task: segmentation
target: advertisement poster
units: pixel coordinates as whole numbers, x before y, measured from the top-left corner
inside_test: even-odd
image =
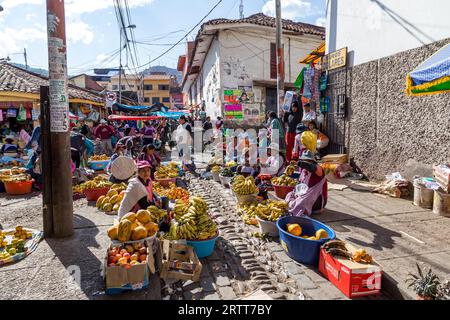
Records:
[[[261,104],[259,103],[255,103],[253,104],[244,104],[243,107],[243,111],[245,124],[253,126],[257,126],[261,125],[264,120],[265,117],[263,108]]]
[[[243,120],[243,105],[241,104],[225,104],[224,108],[225,110],[225,119],[232,120]]]

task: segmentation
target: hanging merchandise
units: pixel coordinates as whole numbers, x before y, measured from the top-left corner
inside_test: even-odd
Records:
[[[325,97],[320,99],[320,111],[321,113],[325,113],[329,112],[330,103],[330,99],[329,97]]]
[[[328,77],[326,73],[322,73],[322,75],[320,77],[319,85],[320,91],[325,91],[327,89],[327,85]]]
[[[300,92],[303,86],[304,76],[306,68],[304,67],[301,71],[296,80],[294,84],[294,88],[295,86]]]
[[[317,106],[319,104],[320,98],[319,81],[320,83],[320,71],[314,67],[314,74],[311,89],[313,100],[317,102]]]
[[[7,111],[7,117],[9,118],[13,118],[17,117],[17,109],[11,108],[10,107]]]
[[[26,110],[26,120],[30,120],[32,118],[30,110],[30,109],[27,105]]]
[[[26,121],[26,110],[23,105],[20,105],[20,106],[17,117],[17,121]]]
[[[31,111],[31,115],[32,121],[38,121],[39,119],[40,114],[40,110],[38,109],[34,109]]]
[[[311,99],[312,97],[312,89],[314,74],[314,67],[313,69],[310,65],[306,70],[304,76],[303,96],[306,98]]]

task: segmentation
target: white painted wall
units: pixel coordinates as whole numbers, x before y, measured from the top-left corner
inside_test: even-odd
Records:
[[[356,65],[417,47],[450,37],[450,0],[328,0],[327,15],[327,40],[326,47],[327,53],[347,46],[349,51],[354,51],[349,58],[350,65]]]
[[[203,78],[203,99],[206,105],[206,113],[214,119],[221,115],[220,105],[220,44],[218,40],[214,39],[208,52],[205,59],[201,73]]]
[[[221,67],[220,71],[223,89],[234,89],[240,86],[252,86],[254,80],[277,81],[270,78],[270,44],[275,42],[275,32],[260,31],[262,29],[246,29],[222,30],[219,35],[221,62],[220,60]],[[303,66],[297,62],[304,58],[321,44],[322,40],[318,37],[306,36],[295,36],[283,36],[285,52],[285,82],[294,82]]]

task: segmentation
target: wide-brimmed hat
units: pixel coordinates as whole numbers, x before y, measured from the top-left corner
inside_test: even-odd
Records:
[[[310,150],[305,150],[302,154],[299,160],[303,160],[316,162],[314,155]]]
[[[137,164],[138,169],[149,168],[151,168],[151,166],[149,162],[144,160],[145,161],[139,161]]]

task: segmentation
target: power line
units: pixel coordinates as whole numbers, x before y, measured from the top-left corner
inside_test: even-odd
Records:
[[[150,61],[150,62],[143,65],[139,66],[139,68],[149,65],[167,54],[169,52],[172,50],[187,37],[191,33],[208,17],[219,5],[224,0],[219,0],[209,12],[186,34],[178,41],[172,46],[161,54],[156,58]]]

